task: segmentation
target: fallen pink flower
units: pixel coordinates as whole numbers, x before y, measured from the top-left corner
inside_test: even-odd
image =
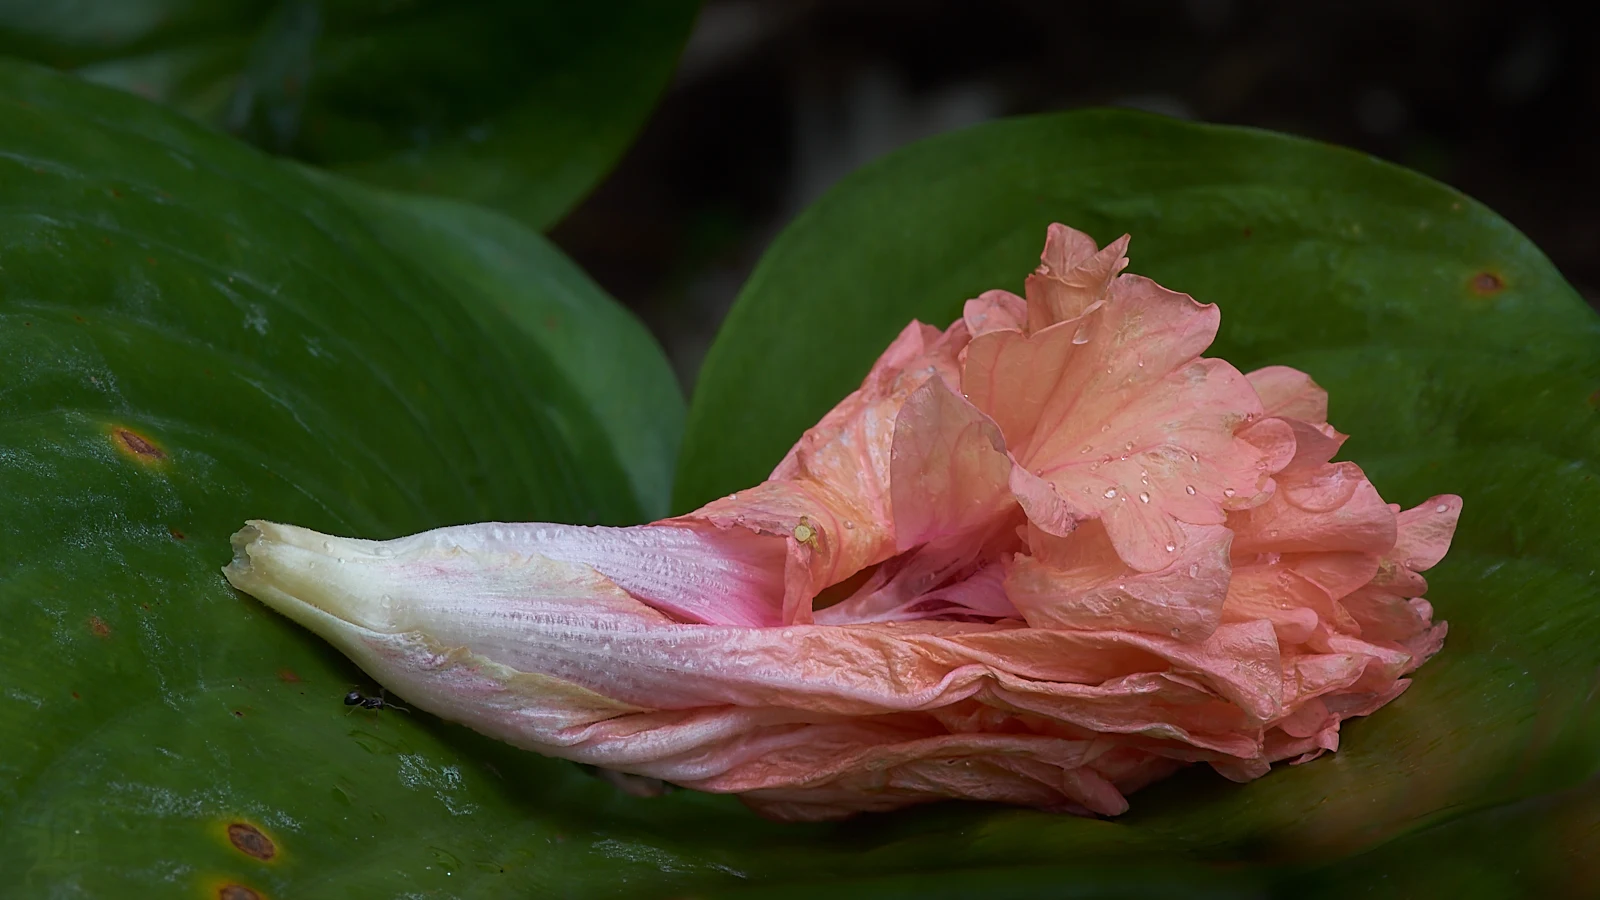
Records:
[[[1447,551],[1462,502],[1444,494],[1406,512],[1383,502],[1357,465],[1331,461],[1344,437],[1326,423],[1326,394],[1301,372],[1276,366],[1247,375],[1202,355],[1218,328],[1218,310],[1123,271],[1127,237],[1099,250],[1088,236],[1056,224],[1023,298],[997,290],[976,298],[947,330],[909,324],[856,390],[801,438],[767,481],[677,518],[631,528],[494,523],[448,528],[383,542],[332,537],[290,526],[253,521],[237,535],[228,580],[329,640],[407,702],[523,748],[705,791],[737,793],[765,816],[818,820],[953,797],[1111,815],[1127,809],[1126,794],[1195,761],[1242,781],[1337,748],[1340,722],[1387,704],[1443,642],[1420,575]]]

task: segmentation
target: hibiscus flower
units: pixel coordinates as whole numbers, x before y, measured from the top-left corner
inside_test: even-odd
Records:
[[[1105,815],[1125,811],[1127,794],[1192,762],[1242,781],[1337,748],[1341,721],[1373,712],[1406,689],[1408,675],[1442,647],[1446,626],[1433,623],[1422,576],[1447,551],[1462,502],[1442,494],[1407,512],[1385,503],[1356,464],[1331,461],[1345,437],[1327,424],[1327,395],[1306,374],[1278,366],[1247,374],[1203,355],[1218,330],[1219,310],[1124,271],[1127,237],[1099,249],[1088,235],[1054,224],[1024,295],[987,291],[945,330],[913,321],[884,352],[861,385],[801,438],[766,481],[676,518],[630,528],[492,523],[446,528],[385,542],[334,537],[287,525],[253,521],[235,537],[229,581],[327,639],[408,703],[522,748],[700,790],[732,793],[776,819],[824,819],[954,797]]]

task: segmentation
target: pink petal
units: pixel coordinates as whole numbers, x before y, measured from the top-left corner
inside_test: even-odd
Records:
[[[1322,425],[1327,423],[1328,394],[1304,372],[1285,366],[1270,366],[1250,372],[1247,377],[1259,396],[1266,416],[1294,419],[1314,425]]]
[[[994,331],[1007,330],[1022,332],[1026,326],[1028,311],[1025,299],[1003,290],[989,290],[964,304],[962,320],[969,334],[974,337]]]
[[[893,519],[898,549],[903,551],[937,538],[977,528],[1009,509],[1012,501],[1007,487],[1011,464],[999,429],[965,400],[958,398],[939,379],[929,379],[908,397],[894,425],[891,456],[891,488]]]
[[[1235,532],[1234,553],[1350,552],[1383,554],[1394,545],[1396,529],[1394,513],[1364,478],[1352,484],[1349,498],[1339,507],[1330,511],[1308,511],[1287,499],[1292,487],[1285,485],[1262,506],[1228,515],[1228,526]]]
[[[1044,557],[1018,556],[1005,583],[1007,596],[1032,627],[1132,631],[1171,636],[1185,642],[1202,641],[1218,627],[1229,578],[1229,532],[1220,526],[1177,525],[1184,533],[1185,550],[1162,569],[1145,574],[1130,568],[1117,554],[1102,526],[1091,522],[1067,537],[1050,540],[1060,547]],[[1038,549],[1041,540],[1030,542]]]
[[[1424,571],[1438,564],[1449,549],[1462,510],[1462,499],[1455,495],[1438,495],[1410,510],[1400,513],[1397,518],[1398,533],[1392,556],[1412,571]]]
[[[1130,239],[1126,234],[1097,252],[1092,237],[1056,223],[1050,226],[1040,268],[1026,280],[1029,331],[1036,332],[1056,323],[1077,318],[1103,299],[1113,279],[1128,263],[1125,253]]]

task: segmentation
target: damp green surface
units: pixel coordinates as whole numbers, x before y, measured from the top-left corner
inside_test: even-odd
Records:
[[[0,870],[13,897],[411,898],[780,896],[913,897],[1417,896],[1441,885],[1455,896],[1498,896],[1523,887],[1562,897],[1594,892],[1596,695],[1600,640],[1593,534],[1600,343],[1594,318],[1534,247],[1492,213],[1437,184],[1355,154],[1271,135],[1102,112],[998,123],[914,147],[849,178],[780,237],[752,279],[706,365],[678,472],[680,506],[758,480],[802,429],[858,382],[876,352],[913,315],[942,324],[978,289],[1019,286],[1052,219],[1083,227],[1103,241],[1130,230],[1134,268],[1224,309],[1219,353],[1246,368],[1276,362],[1304,367],[1333,392],[1333,418],[1386,497],[1409,504],[1444,490],[1467,498],[1460,534],[1429,593],[1451,637],[1405,697],[1346,728],[1340,753],[1240,787],[1197,769],[1134,795],[1132,812],[1111,822],[954,803],[816,827],[763,823],[732,799],[679,791],[657,799],[628,798],[574,766],[499,746],[419,712],[347,710],[340,698],[376,686],[320,641],[225,585],[228,535],[253,516],[373,539],[488,518],[627,523],[658,514],[671,488],[658,449],[675,445],[680,413],[667,365],[644,331],[534,234],[492,214],[352,186],[268,157],[153,104],[37,68],[0,64]]]

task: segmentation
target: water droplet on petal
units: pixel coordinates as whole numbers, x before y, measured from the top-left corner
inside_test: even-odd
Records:
[[[1145,364],[1142,359],[1141,359],[1137,361],[1137,366],[1142,369],[1145,365]]]
[[[1190,453],[1190,458],[1192,462],[1198,462],[1198,456],[1194,453]]]
[[[1081,345],[1087,343],[1090,338],[1088,333],[1089,329],[1087,324],[1080,327],[1073,337],[1071,342],[1075,345]]]
[[[1175,638],[1179,637],[1181,632],[1179,628],[1175,627],[1169,631],[1171,636]]]
[[[1140,501],[1144,503],[1150,503],[1150,494],[1147,492],[1140,492],[1139,497]]]
[[[1236,492],[1233,488],[1225,488],[1223,492],[1225,497],[1231,497],[1235,496]]]
[[[1103,494],[1103,497],[1110,499],[1117,497],[1117,489],[1113,487],[1111,488],[1107,488]]]
[[[1167,552],[1176,552],[1177,546],[1175,542],[1170,541],[1165,544],[1165,548]]]
[[[1188,571],[1189,577],[1197,577],[1199,573],[1199,564],[1197,563],[1191,565]]]
[[[1109,424],[1103,424],[1100,430],[1102,433],[1106,433],[1110,431],[1111,427]]]
[[[1196,488],[1192,485],[1186,485],[1185,490],[1187,494],[1192,496],[1196,494]]]
[[[726,500],[733,501],[737,499],[737,493],[733,493],[726,496]]]
[[[1131,440],[1124,445],[1124,449],[1127,451],[1132,451],[1134,448],[1134,444]]]
[[[853,530],[855,527],[853,522],[849,520],[845,520],[842,524],[846,530]]]
[[[1449,507],[1448,504],[1439,504],[1435,509],[1436,513],[1445,513],[1449,511]]]

